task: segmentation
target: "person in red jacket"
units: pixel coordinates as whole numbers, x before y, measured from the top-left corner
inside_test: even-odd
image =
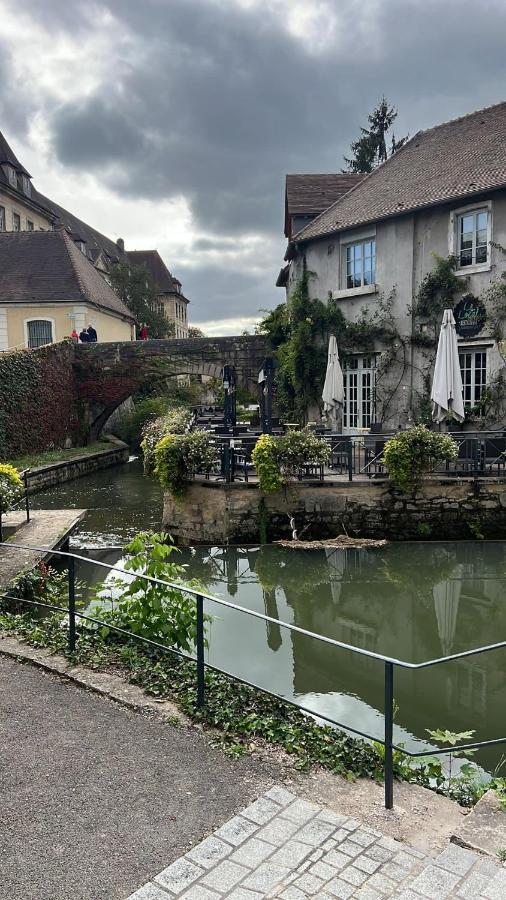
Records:
[[[139,334],[140,340],[147,340],[148,338],[148,331],[147,327],[145,323],[142,323],[141,326]]]

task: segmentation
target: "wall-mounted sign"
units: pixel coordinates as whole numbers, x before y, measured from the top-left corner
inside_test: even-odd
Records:
[[[478,334],[484,326],[486,319],[486,311],[484,306],[479,299],[470,294],[463,297],[459,302],[454,309],[454,314],[457,334],[462,337],[472,337]]]

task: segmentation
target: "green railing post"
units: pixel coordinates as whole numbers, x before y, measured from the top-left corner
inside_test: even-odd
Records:
[[[71,653],[75,652],[76,640],[76,627],[75,604],[75,561],[73,557],[69,555],[68,560],[68,579],[69,597],[68,614],[69,618],[68,637],[68,652]]]
[[[385,663],[384,687],[385,695],[384,724],[385,731],[384,758],[385,794],[385,809],[393,809],[393,716],[394,712],[393,707],[393,664],[389,662]]]
[[[196,640],[197,662],[197,707],[200,708],[204,705],[205,699],[205,682],[204,678],[205,674],[204,657],[204,621],[203,598],[201,595],[197,595],[196,601],[197,627]]]

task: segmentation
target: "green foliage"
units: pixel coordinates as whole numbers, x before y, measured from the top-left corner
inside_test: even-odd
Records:
[[[156,465],[155,454],[156,445],[160,442],[163,437],[172,434],[182,434],[186,432],[191,418],[191,411],[185,407],[174,407],[166,414],[148,422],[142,429],[142,436],[141,447],[144,457],[144,474],[153,474]]]
[[[252,457],[259,480],[260,488],[267,493],[272,493],[278,491],[286,484],[287,480],[297,478],[305,465],[311,464],[318,465],[324,464],[329,460],[330,448],[326,441],[317,437],[307,429],[299,431],[290,431],[279,437],[263,435],[259,438],[252,453]]]
[[[445,793],[460,802],[464,801],[464,805],[471,805],[465,802],[466,797],[480,791],[479,773],[475,766],[465,764],[461,766],[459,776],[455,778],[452,776],[453,762],[455,758],[468,758],[475,754],[475,749],[459,750],[449,754],[449,768],[447,780],[445,786]],[[474,730],[460,732],[438,729],[434,730],[426,729],[430,737],[436,742],[445,746],[455,747],[459,744],[467,741],[471,741],[475,733]]]
[[[9,460],[28,453],[63,447],[69,437],[76,443],[84,443],[83,423],[79,421],[75,379],[72,367],[73,344],[69,341],[33,350],[24,350],[17,352],[0,353],[0,459]]]
[[[9,597],[24,600],[40,600],[51,605],[67,607],[68,601],[68,576],[66,571],[59,572],[42,561],[33,569],[17,577],[9,586]],[[76,584],[78,590],[80,585]]]
[[[266,335],[276,360],[275,385],[277,403],[284,419],[305,423],[308,407],[321,405],[321,398],[326,370],[328,341],[331,334],[336,337],[340,353],[344,356],[350,352],[373,350],[377,340],[402,349],[402,342],[392,314],[394,291],[388,297],[378,296],[372,312],[364,305],[356,321],[348,321],[336,303],[330,301],[326,304],[317,299],[310,299],[309,288],[311,273],[305,270],[287,302],[281,304],[266,315],[257,328],[258,333]],[[383,360],[385,373],[396,355],[397,351]],[[382,371],[378,377],[381,382]]]
[[[202,431],[194,431],[183,434],[170,434],[161,439],[155,447],[155,472],[164,488],[168,490],[175,498],[183,495],[188,484],[196,473],[209,471],[219,463],[219,452],[210,432]]]
[[[281,473],[280,466],[278,461],[276,439],[270,435],[262,434],[259,438],[252,452],[252,459],[259,481],[260,489],[266,493],[273,493],[280,490],[286,482]]]
[[[415,315],[420,318],[436,320],[439,328],[442,314],[444,309],[453,306],[456,295],[463,292],[468,282],[467,277],[459,277],[454,273],[458,266],[458,260],[456,256],[450,256],[445,258],[433,253],[435,264],[433,270],[426,275],[421,284],[418,291],[414,308]]]
[[[423,475],[431,471],[438,465],[444,462],[454,460],[458,455],[458,445],[449,434],[429,431],[425,425],[418,425],[397,434],[385,443],[384,452],[382,462],[387,466],[390,479],[402,490],[413,489],[417,484]]]
[[[206,701],[203,708],[196,707],[196,677],[195,664],[174,655],[143,646],[105,629],[80,628],[73,662],[100,670],[120,672],[131,683],[139,686],[156,699],[168,698],[176,702],[181,710],[194,721],[218,731],[222,737],[216,743],[232,756],[255,752],[257,741],[266,741],[290,754],[299,770],[319,766],[349,779],[368,777],[380,782],[383,778],[384,749],[382,745],[351,737],[342,731],[318,723],[289,704],[240,683],[228,676],[208,670],[205,676]],[[475,803],[488,787],[496,789],[500,796],[506,796],[504,779],[495,778],[488,784],[476,776],[473,781],[470,773],[453,777],[450,788],[439,759],[429,756],[413,760],[401,752],[394,751],[394,773],[397,778],[445,793],[468,805]],[[18,636],[31,645],[48,648],[54,653],[67,654],[67,632],[62,626],[63,616],[59,614],[38,622],[30,613],[23,615],[0,612],[0,631]]]
[[[379,104],[368,117],[369,128],[360,127],[361,136],[351,144],[352,158],[344,158],[349,172],[364,173],[370,173],[379,164],[387,160],[389,154],[386,137],[398,114],[397,110],[389,104],[387,98],[383,96]],[[407,140],[407,136],[398,140],[392,135],[390,151],[390,156],[401,148]]]
[[[23,486],[22,480],[16,468],[8,464],[4,464],[0,463],[0,513],[4,513],[11,509],[20,496]]]
[[[160,396],[141,399],[135,402],[132,410],[126,413],[119,418],[112,428],[112,432],[131,447],[135,449],[139,447],[145,427],[151,421],[166,414],[168,406],[167,398]]]
[[[186,573],[186,567],[176,564],[171,558],[173,554],[178,552],[165,533],[140,532],[124,549],[127,557],[124,567],[125,571],[135,574],[130,582],[117,578],[107,581],[107,590],[112,590],[114,597],[114,607],[110,610],[100,610],[100,619],[142,636],[188,652],[193,648],[196,640],[196,608],[194,598],[173,587],[148,582],[140,576],[145,575],[168,582],[182,582]],[[98,590],[97,598],[101,596],[103,587]]]
[[[145,322],[148,329],[149,337],[157,339],[172,337],[174,333],[174,324],[166,319],[163,313],[158,312],[156,307],[157,299],[157,292],[150,275],[145,265],[139,266],[119,262],[113,269],[110,276],[112,287],[128,308],[134,317],[138,326]]]
[[[190,325],[188,328],[188,338],[191,339],[201,338],[205,337],[204,332],[199,327]]]

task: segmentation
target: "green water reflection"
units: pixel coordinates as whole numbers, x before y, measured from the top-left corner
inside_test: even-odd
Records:
[[[292,551],[275,546],[211,548],[183,549],[181,559],[188,567],[188,576],[199,579],[209,593],[355,646],[415,663],[506,639],[506,543],[471,542],[394,544],[375,550]],[[214,616],[210,626],[209,661],[350,726],[381,736],[384,687],[382,664],[210,603],[207,610]],[[478,740],[506,735],[503,696],[506,666],[506,651],[495,652],[416,672],[396,671],[395,697],[399,707],[395,737],[412,747],[424,739],[426,728],[475,729]],[[40,506],[87,506],[89,510],[77,543],[91,547],[90,556],[113,564],[120,556],[119,552],[106,550],[107,545],[120,544],[140,528],[159,528],[162,498],[157,484],[142,477],[139,462],[93,475],[37,496]],[[491,772],[506,748],[481,751],[476,760]],[[91,580],[102,580],[103,572],[96,567]]]

